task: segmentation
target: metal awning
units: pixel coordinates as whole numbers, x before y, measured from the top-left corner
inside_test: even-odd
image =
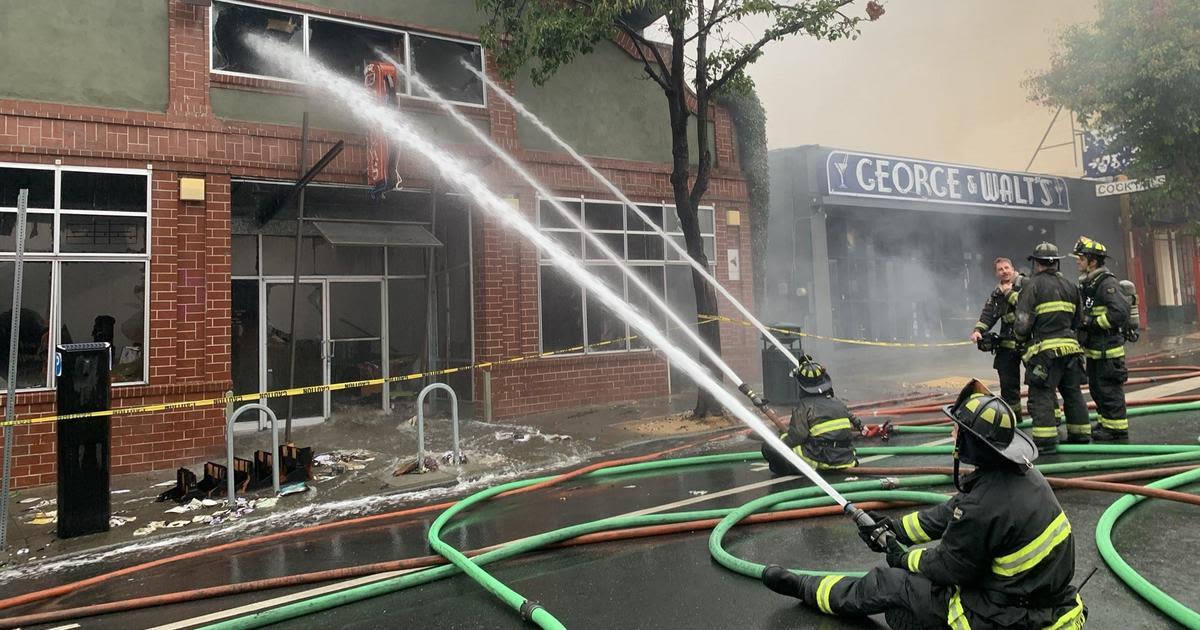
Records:
[[[343,221],[334,222],[330,221],[311,220],[310,222],[333,246],[381,246],[404,247],[439,247],[443,245],[430,231],[420,225],[376,222],[362,223]]]

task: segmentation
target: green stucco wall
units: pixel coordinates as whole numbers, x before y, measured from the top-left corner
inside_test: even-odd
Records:
[[[0,98],[54,102],[164,112],[168,99],[168,31],[167,4],[165,0],[0,0]]]
[[[307,0],[311,5],[346,11],[357,15],[372,16],[405,22],[410,24],[457,31],[475,38],[483,21],[483,14],[477,10],[474,0]]]
[[[365,129],[358,121],[333,104],[326,101],[298,96],[277,95],[234,89],[214,87],[210,90],[213,113],[223,119],[247,121],[299,126],[305,107],[309,109],[311,127],[361,134]],[[407,115],[416,122],[419,128],[435,138],[446,142],[468,144],[476,142],[471,134],[448,116],[406,110]]]
[[[661,88],[646,76],[640,62],[612,43],[601,43],[591,54],[578,57],[568,66],[561,69],[542,86],[535,86],[525,70],[516,79],[516,93],[529,109],[584,155],[664,163],[671,163],[671,143],[667,102]],[[531,124],[523,120],[518,120],[518,137],[523,146],[530,149],[558,151],[557,147]],[[694,145],[695,121],[692,117],[689,126],[690,144]],[[690,146],[691,160],[696,161],[695,146]],[[710,125],[710,148],[714,146]]]

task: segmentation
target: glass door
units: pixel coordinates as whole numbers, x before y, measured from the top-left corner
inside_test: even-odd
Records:
[[[295,322],[296,352],[295,359],[296,374],[294,381],[290,380],[289,352],[293,331],[291,324],[292,281],[265,281],[264,299],[263,336],[265,341],[264,386],[267,390],[288,389],[290,381],[295,388],[327,384],[326,338],[324,310],[325,283],[321,281],[302,281],[298,286]],[[268,404],[282,421],[287,417],[290,402],[292,419],[326,417],[326,393],[315,393],[297,396],[268,399]]]
[[[362,280],[330,280],[326,281],[329,308],[327,361],[330,383],[337,383],[375,379],[383,377],[382,341],[383,337],[382,281],[378,279]],[[382,384],[331,391],[329,413],[352,413],[357,411],[385,409]]]

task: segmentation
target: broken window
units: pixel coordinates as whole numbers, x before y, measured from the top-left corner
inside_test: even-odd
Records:
[[[211,58],[212,70],[283,78],[279,73],[270,68],[265,60],[255,53],[246,38],[250,35],[268,37],[289,45],[299,53],[304,48],[304,19],[302,15],[237,4],[214,2],[212,6],[212,53]]]
[[[582,290],[574,280],[552,265],[542,265],[540,271],[540,286],[542,305],[541,319],[542,349],[546,352],[578,347],[584,343],[582,303]]]
[[[352,80],[361,81],[365,67],[371,61],[384,60],[379,50],[401,65],[405,63],[405,48],[404,33],[315,18],[309,18],[309,54],[334,71]],[[402,72],[399,85],[397,93],[404,93]]]
[[[64,343],[105,342],[112,344],[112,367],[111,374],[113,382],[134,382],[144,380],[146,324],[145,288],[145,262],[65,262],[61,264],[60,295],[62,320],[60,341]]]
[[[477,70],[482,71],[482,49],[480,45],[412,34],[409,39],[412,57],[412,68],[430,87],[447,100],[484,105],[484,92],[481,80],[472,72],[463,66],[464,61]],[[413,96],[424,96],[414,89]]]

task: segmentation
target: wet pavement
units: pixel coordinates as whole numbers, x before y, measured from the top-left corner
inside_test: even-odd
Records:
[[[488,571],[525,596],[540,602],[570,628],[845,628],[882,627],[882,622],[841,620],[820,615],[766,590],[756,581],[728,571],[710,559],[707,531],[538,552],[492,565]],[[554,460],[452,489],[383,494],[391,461],[355,474],[369,484],[341,499],[311,492],[300,506],[280,502],[273,510],[284,518],[249,519],[241,527],[218,527],[193,536],[159,536],[131,546],[110,546],[22,566],[25,572],[1,571],[0,598],[26,593],[229,540],[249,538],[281,529],[438,501],[515,476],[530,476],[538,469],[561,471],[586,461],[649,452],[719,434],[694,434],[714,427],[671,420],[647,423],[633,410],[618,423],[625,431],[577,432],[573,439],[536,444],[542,454],[571,445],[570,459]],[[462,550],[490,545],[597,518],[646,509],[705,509],[734,507],[766,494],[808,485],[804,479],[773,478],[760,462],[740,462],[571,482],[537,492],[493,500],[460,516],[445,530],[443,539]],[[280,541],[177,562],[92,586],[66,596],[4,611],[4,617],[430,554],[425,534],[437,511],[417,516],[297,535]],[[385,628],[414,625],[459,628],[525,628],[518,615],[465,576],[454,577],[279,624],[296,628]],[[1194,561],[1179,552],[1200,546],[1195,507],[1150,499],[1129,512],[1115,528],[1114,543],[1136,570],[1187,606],[1200,609],[1200,588]],[[853,526],[843,517],[736,528],[726,539],[729,551],[751,561],[825,570],[863,570],[882,560],[860,544]],[[1057,493],[1076,531],[1077,580],[1099,566],[1083,594],[1092,612],[1088,628],[1177,628],[1114,577],[1098,555],[1093,537],[1095,523],[1116,495],[1063,489]],[[325,582],[74,620],[84,628],[194,627],[198,618],[321,587]],[[1200,412],[1133,418],[1133,442],[1195,444],[1200,428]],[[757,449],[757,443],[742,437],[705,444],[702,452],[738,452]],[[463,441],[518,450],[534,441],[504,443],[490,426]],[[875,465],[948,465],[947,456],[902,456],[871,463]],[[943,437],[938,435],[896,436],[894,444],[928,443]],[[551,421],[521,426],[550,435],[560,428]],[[944,363],[940,374],[950,378],[960,366]],[[1080,456],[1057,455],[1043,461],[1069,461]],[[532,455],[509,450],[514,462]],[[1193,362],[1194,357],[1174,357],[1168,363]],[[858,399],[887,397],[876,390]],[[37,626],[53,629],[71,621]],[[693,435],[666,438],[673,431]],[[866,383],[869,376],[844,380]]]

